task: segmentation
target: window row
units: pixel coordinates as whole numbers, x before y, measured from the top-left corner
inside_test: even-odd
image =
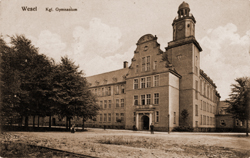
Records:
[[[153,102],[151,102],[151,94],[146,94],[140,95],[140,104],[139,101],[139,97],[138,95],[134,95],[134,105],[149,105],[153,103],[154,104],[159,104],[159,93],[154,93],[153,98]]]
[[[209,84],[201,79],[200,80],[200,94],[206,97],[214,102],[216,101],[216,91],[214,87],[213,87]]]
[[[214,117],[210,117],[205,115],[200,115],[200,125],[215,125],[215,118]]]
[[[112,101],[110,100],[103,100],[105,101],[100,101],[100,108],[102,109],[105,108],[103,109],[110,108],[111,108],[112,105]],[[124,107],[125,103],[124,99],[116,99],[116,106],[114,107]]]
[[[102,122],[111,122],[112,114],[110,113],[105,113],[103,114],[99,114],[99,121]],[[115,121],[118,122],[124,122],[124,113],[116,113],[115,116]]]
[[[144,77],[140,78],[140,82],[139,84],[139,79],[134,79],[133,89],[137,89],[142,88],[140,89],[144,88],[148,88],[153,87],[151,86],[156,87],[160,86],[159,85],[159,75],[154,75],[156,76],[153,76],[153,86],[152,84],[151,79],[152,81],[151,77],[152,78],[151,76],[147,77]],[[139,86],[140,84],[140,88]]]
[[[111,93],[112,89],[111,91],[111,86],[107,86],[109,87],[104,87],[100,88],[92,89],[92,93],[98,96],[111,96],[112,92]],[[124,94],[125,92],[125,86],[123,85],[115,85],[113,91],[114,94]]]
[[[212,104],[206,103],[206,102],[201,100],[201,103],[200,110],[206,111],[211,113],[216,114],[216,107],[211,105]]]

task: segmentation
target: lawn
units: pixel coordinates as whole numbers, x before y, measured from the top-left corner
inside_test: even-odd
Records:
[[[43,149],[29,149],[30,153],[20,153],[32,157],[44,156],[45,152],[50,154],[45,156],[52,157],[64,157],[64,153],[60,152],[54,153],[48,150],[48,148],[56,149],[73,153],[87,155],[95,157],[108,157],[106,158],[119,157],[123,158],[132,157],[150,158],[157,157],[212,157],[250,157],[250,137],[246,137],[244,133],[175,133],[173,132],[169,134],[164,132],[155,132],[155,134],[150,134],[150,132],[144,131],[114,130],[90,129],[86,131],[73,133],[67,132],[9,132],[1,135],[1,141],[2,149],[0,152],[2,155],[5,149],[10,151],[17,156],[20,152],[12,148],[28,148],[24,145],[29,145],[47,147],[46,151],[39,151]],[[12,147],[8,147],[7,143],[12,144]],[[70,157],[70,153],[66,156]]]

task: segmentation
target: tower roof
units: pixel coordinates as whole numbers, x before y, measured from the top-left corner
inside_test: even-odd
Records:
[[[179,7],[178,10],[184,9],[185,8],[189,8],[190,10],[189,5],[189,4],[184,1],[183,2]]]

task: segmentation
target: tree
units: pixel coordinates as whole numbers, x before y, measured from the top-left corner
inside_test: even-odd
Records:
[[[189,115],[187,110],[185,109],[183,109],[181,113],[181,117],[185,125],[186,125],[186,121]]]
[[[243,78],[238,78],[234,81],[236,81],[236,84],[232,84],[231,94],[229,95],[229,99],[226,100],[226,101],[229,105],[227,112],[233,114],[233,117],[240,120],[241,121],[245,121],[246,123],[246,134],[248,137],[248,129],[249,113],[250,108],[249,110],[250,97],[249,99],[250,91],[250,81],[248,77],[241,77]]]
[[[54,102],[55,106],[56,104],[57,114],[61,117],[66,117],[66,128],[67,130],[69,125],[70,127],[70,122],[72,118],[76,116],[83,117],[83,121],[84,120],[91,117],[96,115],[98,109],[94,105],[96,100],[93,97],[89,91],[88,93],[88,88],[86,78],[83,77],[83,72],[78,70],[79,67],[74,64],[68,57],[62,57],[61,59],[61,63],[58,65],[56,67],[53,78],[53,97],[51,97]]]
[[[1,53],[2,58],[3,62],[1,63],[2,71],[1,69],[2,75],[1,81],[3,82],[2,86],[3,98],[3,106],[2,108],[5,114],[19,114],[15,116],[21,117],[25,116],[25,126],[28,127],[28,116],[33,116],[33,127],[35,124],[34,120],[35,116],[42,116],[46,115],[49,104],[48,105],[48,95],[51,89],[50,80],[50,75],[52,72],[52,61],[44,55],[38,53],[38,49],[34,47],[29,39],[22,35],[11,36],[11,47],[4,46],[4,43],[2,42],[5,49]]]
[[[77,111],[76,116],[81,117],[82,117],[83,121],[82,119],[82,129],[84,129],[84,125],[87,120],[90,119],[94,120],[97,118],[95,118],[98,113],[98,112],[100,109],[99,105],[98,107],[96,96],[92,94],[93,93],[89,90],[85,90],[85,92],[83,96],[83,100],[82,105],[77,108],[76,113]],[[86,88],[88,88],[87,85]]]
[[[8,46],[6,44],[2,37],[0,39],[0,48],[1,64],[0,69],[1,67],[1,95],[1,120],[2,124],[7,124],[5,123],[12,124],[14,120],[14,119],[19,117],[19,113],[17,112],[16,107],[18,104],[20,99],[18,95],[17,94],[20,90],[19,73],[15,68],[15,66],[12,60],[15,59],[15,54],[12,49]]]

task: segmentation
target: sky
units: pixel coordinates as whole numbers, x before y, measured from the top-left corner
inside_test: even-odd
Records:
[[[76,63],[85,74],[85,76],[89,76],[123,68],[123,61],[128,61],[130,65],[137,42],[142,35],[149,34],[156,35],[163,51],[168,46],[168,42],[172,41],[172,23],[177,14],[178,7],[184,1],[182,0],[107,0],[0,0],[0,31],[6,42],[10,42],[8,36],[18,35],[22,34],[32,41],[33,45],[39,48],[39,52],[45,54],[59,63],[61,57],[66,55]],[[186,0],[190,7],[192,13],[196,20],[195,35],[196,39],[202,48],[200,65],[202,70],[214,81],[221,96],[221,100],[227,99],[231,91],[230,85],[234,83],[236,78],[250,75],[250,0]],[[77,11],[57,11],[57,8],[66,8],[77,9]],[[35,8],[36,11],[23,11],[22,7]],[[49,12],[50,8],[54,11]]]

